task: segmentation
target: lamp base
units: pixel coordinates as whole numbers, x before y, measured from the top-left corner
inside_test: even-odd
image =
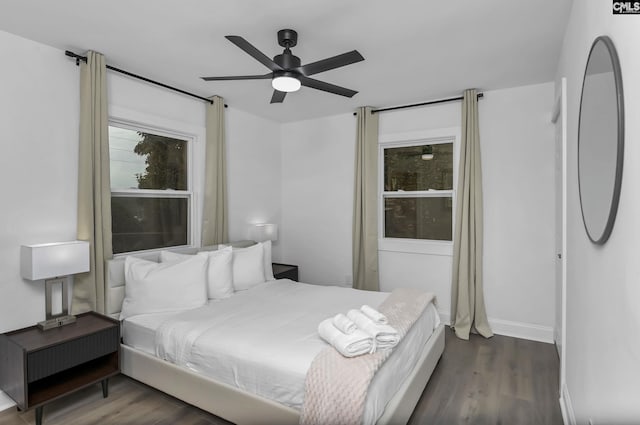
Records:
[[[68,315],[59,317],[39,322],[38,321],[37,327],[44,331],[59,327],[70,324],[76,322],[76,317],[72,315]]]

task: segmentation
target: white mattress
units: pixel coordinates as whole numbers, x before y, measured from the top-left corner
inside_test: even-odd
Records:
[[[174,320],[185,322],[191,316],[209,316],[207,330],[198,336],[191,348],[187,367],[214,379],[300,410],[302,406],[306,373],[314,357],[328,345],[317,335],[317,326],[321,320],[364,304],[377,308],[389,293],[352,290],[348,288],[310,285],[286,280],[279,280],[265,283],[249,290],[237,292],[229,299],[213,301],[206,306],[187,312],[140,315],[126,319],[123,323],[123,343],[152,355],[156,355],[156,330]],[[373,379],[367,398],[364,424],[374,423],[383,412],[385,406],[414,366],[426,341],[440,322],[435,308],[431,303]]]

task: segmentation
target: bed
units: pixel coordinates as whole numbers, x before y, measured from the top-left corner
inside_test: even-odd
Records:
[[[312,360],[326,345],[316,333],[317,324],[327,316],[366,304],[376,308],[389,294],[304,284],[285,279],[263,282],[223,300],[209,300],[204,306],[184,311],[133,315],[122,320],[121,370],[124,374],[237,424],[298,424],[304,397],[304,378]],[[372,380],[367,396],[364,424],[406,424],[444,349],[444,332],[435,307],[430,304]],[[109,315],[119,315],[125,293],[124,258],[107,261],[107,306]],[[178,349],[172,335],[182,335]],[[181,253],[194,254],[196,249],[182,249]],[[215,250],[214,246],[202,250]]]

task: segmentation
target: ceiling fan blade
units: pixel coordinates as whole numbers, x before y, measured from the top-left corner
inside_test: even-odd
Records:
[[[272,71],[282,70],[282,68],[278,65],[270,58],[263,53],[243,38],[239,36],[230,35],[225,37],[248,54],[260,62]]]
[[[325,91],[331,93],[341,95],[347,97],[352,97],[359,92],[352,90],[332,84],[314,79],[306,77],[302,75],[298,77],[300,80],[302,85],[319,90]]]
[[[287,93],[288,92],[277,91],[279,90],[274,90],[270,103],[282,103]]]
[[[355,50],[339,55],[318,61],[298,67],[297,70],[304,75],[308,76],[340,67],[344,66],[364,60],[364,57],[356,50]]]
[[[272,73],[267,73],[269,74],[259,75],[236,76],[209,77],[200,77],[206,81],[215,81],[236,80],[251,80],[264,79],[268,79],[272,78]]]

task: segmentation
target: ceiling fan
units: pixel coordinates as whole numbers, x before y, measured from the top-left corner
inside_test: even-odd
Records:
[[[347,97],[352,97],[359,92],[332,84],[314,79],[308,76],[365,60],[363,56],[355,50],[301,66],[300,57],[293,55],[290,49],[297,45],[297,31],[290,29],[278,30],[278,44],[285,48],[282,54],[275,56],[272,60],[242,37],[233,35],[225,36],[228,40],[267,67],[272,72],[262,75],[230,76],[216,77],[201,77],[206,81],[240,80],[271,79],[274,90],[270,103],[282,103],[287,93],[296,91],[302,86],[308,87]]]

